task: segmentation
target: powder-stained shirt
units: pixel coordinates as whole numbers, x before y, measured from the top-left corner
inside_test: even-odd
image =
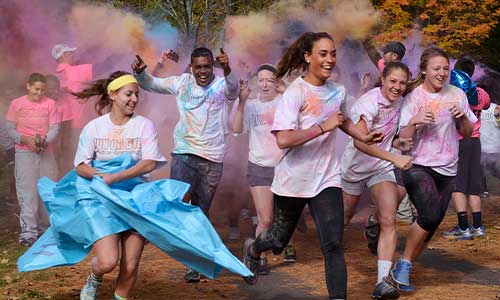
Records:
[[[63,64],[59,64],[56,69],[56,75],[60,82],[61,89],[68,89],[73,92],[77,92],[84,88],[86,83],[92,80],[93,72],[92,65],[90,64],[75,65]],[[75,97],[67,93],[63,93],[58,101],[58,106],[63,118],[63,121],[70,120],[73,128],[83,128],[88,120],[88,116],[85,116],[85,108],[86,104],[81,102]]]
[[[153,160],[159,162],[156,167],[158,168],[166,164],[166,158],[160,153],[156,127],[152,121],[140,115],[134,114],[130,120],[123,125],[117,125],[113,124],[108,113],[89,122],[83,129],[79,139],[78,148],[75,157],[74,163],[75,167],[82,163],[90,164],[92,160],[110,160],[122,154],[128,152],[135,161],[146,160]]]
[[[249,133],[249,161],[262,167],[273,167],[277,164],[281,157],[282,151],[278,146],[275,137],[271,132],[272,125],[273,125],[276,108],[281,98],[281,94],[269,101],[262,101],[258,99],[249,99],[245,102],[244,115],[244,131]]]
[[[140,86],[146,90],[164,94],[175,95],[180,117],[174,131],[174,145],[173,153],[182,154],[193,154],[214,162],[222,162],[227,148],[227,139],[230,133],[228,122],[231,101],[237,98],[239,91],[238,79],[232,72],[226,77],[216,77],[208,86],[204,87],[197,85],[194,75],[187,73],[177,76],[173,76],[165,78],[155,78],[145,72],[135,74]]]
[[[476,138],[480,138],[481,116],[483,110],[487,109],[490,105],[491,101],[489,96],[487,92],[483,89],[479,87],[477,87],[478,99],[478,103],[474,106],[470,105],[470,108],[478,120],[474,123],[474,127],[473,132],[471,137]],[[459,133],[458,134],[460,140],[464,137]]]
[[[316,196],[324,189],[330,187],[340,187],[340,168],[336,152],[335,142],[337,128],[296,147],[285,149],[283,157],[275,168],[275,174],[271,189],[273,193],[284,196],[308,198]],[[300,77],[293,81],[282,96],[282,100],[278,103],[272,128],[273,132],[287,130],[300,130],[310,128],[325,121],[336,111],[342,111],[345,117],[346,91],[343,86],[332,82],[328,82],[321,86],[315,86],[305,81]]]
[[[480,143],[481,141],[481,152],[486,153],[500,153],[500,128],[497,123],[494,114],[495,108],[498,106],[495,104],[491,104],[489,108],[481,113],[481,118],[482,124],[480,128],[481,134]]]
[[[369,132],[378,131],[384,132],[384,137],[381,143],[375,145],[388,152],[391,152],[392,146],[392,142],[398,130],[398,125],[402,99],[391,102],[384,97],[381,92],[381,88],[374,88],[363,95],[354,104],[350,112],[350,118],[355,125],[362,119],[365,121]],[[356,182],[367,178],[373,175],[388,172],[394,168],[392,163],[366,154],[358,150],[355,146],[351,138],[342,158],[341,163],[342,178],[347,181]]]
[[[463,111],[467,117],[471,122],[475,123],[477,119],[469,107],[466,95],[462,90],[447,83],[439,93],[430,93],[424,90],[422,84],[405,97],[401,110],[400,127],[406,127],[412,118],[422,109],[432,111],[434,115],[435,123],[418,125],[416,131],[413,148],[410,152],[414,164],[430,167],[439,173],[448,176],[455,176],[457,171],[458,155],[458,131],[456,121],[452,116],[449,110],[454,104]]]
[[[7,114],[6,119],[9,122],[15,123],[16,131],[21,135],[33,137],[37,134],[46,137],[49,130],[49,126],[60,123],[59,114],[54,100],[44,97],[37,101],[30,101],[27,96],[24,96],[11,101]],[[31,150],[29,146],[22,144],[16,144],[15,149]]]

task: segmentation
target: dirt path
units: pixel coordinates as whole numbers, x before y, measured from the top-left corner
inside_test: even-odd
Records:
[[[252,287],[245,285],[241,278],[225,272],[215,280],[208,280],[195,284],[187,284],[183,282],[184,267],[167,256],[150,244],[146,247],[141,263],[141,273],[135,289],[133,299],[170,299],[181,300],[188,299],[213,300],[217,299],[254,300],[317,300],[328,298],[324,278],[324,265],[315,230],[310,219],[307,233],[298,236],[297,246],[298,262],[294,264],[284,264],[280,257],[270,256],[272,275],[260,277],[258,285]],[[412,276],[418,292],[400,297],[405,300],[454,300],[458,299],[491,300],[500,300],[500,198],[498,193],[483,201],[484,213],[484,222],[487,226],[487,238],[456,242],[446,240],[436,235],[429,247],[416,262]],[[1,200],[0,208],[0,299],[18,300],[23,299],[78,299],[78,293],[89,271],[89,259],[73,267],[64,267],[41,271],[19,274],[15,268],[15,260],[25,250],[16,246],[16,221],[12,214],[16,209]],[[370,298],[376,276],[376,258],[369,253],[360,229],[362,217],[356,217],[355,223],[346,228],[345,237],[346,258],[348,269],[348,285],[349,299],[360,300]],[[102,289],[100,299],[112,299],[113,279],[116,274],[107,276]],[[438,231],[449,229],[456,222],[454,213],[450,212]],[[242,241],[226,243],[236,255],[240,256]],[[247,220],[241,223],[242,236],[249,236],[252,230]],[[216,223],[216,227],[223,238],[227,236],[227,226]],[[407,224],[398,224],[398,231],[402,237],[408,229]]]

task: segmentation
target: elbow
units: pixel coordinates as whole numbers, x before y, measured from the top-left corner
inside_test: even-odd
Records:
[[[280,149],[285,149],[290,147],[290,142],[287,138],[287,137],[283,135],[278,133],[276,136],[276,140],[277,144]]]

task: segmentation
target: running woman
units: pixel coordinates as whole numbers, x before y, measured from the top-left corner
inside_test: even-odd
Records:
[[[409,93],[405,98],[401,109],[400,126],[401,130],[399,136],[403,138],[411,138],[415,141],[410,154],[413,158],[413,166],[408,170],[403,171],[403,181],[410,198],[417,209],[418,217],[412,225],[408,235],[404,252],[390,275],[402,291],[411,291],[416,290],[410,281],[410,272],[412,268],[412,263],[425,248],[444,217],[454,188],[454,179],[457,172],[458,152],[459,146],[457,133],[460,132],[465,137],[470,137],[473,130],[473,124],[477,119],[469,108],[467,97],[462,90],[448,83],[450,68],[448,55],[440,48],[432,47],[425,50],[421,55],[419,68],[420,72],[415,81],[411,83],[408,89]]]
[[[372,299],[395,299],[399,298],[399,293],[389,280],[383,280],[389,274],[396,249],[397,240],[396,225],[396,211],[399,203],[398,198],[398,189],[394,172],[394,167],[405,170],[410,168],[412,164],[412,157],[391,153],[396,136],[403,94],[409,79],[409,68],[401,62],[388,62],[385,67],[381,79],[382,86],[374,88],[363,95],[355,103],[351,110],[350,117],[360,132],[366,134],[373,131],[384,131],[384,137],[379,146],[373,145],[369,146],[356,140],[351,141],[347,147],[341,160],[342,182],[342,187],[345,210],[345,224],[348,224],[354,215],[356,206],[363,191],[368,189],[376,207],[376,214],[380,227],[380,236],[378,240],[378,274],[376,287],[372,295]]]
[[[342,243],[344,222],[342,194],[340,186],[340,167],[335,151],[336,128],[340,128],[351,136],[366,143],[381,141],[383,133],[361,134],[349,118],[345,118],[346,92],[344,86],[328,81],[336,62],[336,51],[333,39],[328,33],[323,32],[317,33],[307,32],[297,39],[285,52],[278,64],[277,78],[280,78],[295,71],[305,71],[304,75],[297,78],[288,86],[276,109],[272,131],[275,135],[278,146],[285,151],[282,158],[275,168],[275,174],[271,188],[274,195],[274,218],[271,228],[260,233],[256,240],[248,239],[243,246],[243,260],[247,267],[253,272],[255,276],[246,277],[245,281],[250,284],[256,284],[259,269],[260,253],[270,250],[277,254],[283,251],[292,236],[304,207],[308,205],[319,234],[320,242],[325,260],[325,275],[330,299],[347,299],[347,274]]]
[[[19,237],[19,243],[24,246],[31,246],[46,229],[49,225],[49,217],[46,209],[38,195],[37,183],[40,178],[46,176],[53,180],[57,180],[57,166],[53,150],[53,143],[57,138],[60,120],[55,101],[45,96],[46,80],[41,73],[33,73],[29,77],[26,87],[27,95],[17,98],[10,103],[6,119],[8,134],[15,144],[15,171],[16,191],[20,209],[20,221],[21,231]]]
[[[165,164],[166,160],[160,152],[156,129],[152,121],[134,113],[136,107],[138,103],[139,88],[136,80],[131,74],[121,71],[113,72],[108,78],[94,81],[85,89],[73,95],[80,99],[88,99],[92,97],[97,97],[96,110],[101,116],[91,121],[84,127],[80,136],[78,147],[74,162],[78,175],[90,179],[97,175],[103,178],[108,185],[143,175],[146,180],[150,172]],[[143,237],[133,230],[129,230],[118,234],[107,235],[93,244],[95,256],[91,263],[91,272],[80,294],[80,300],[97,300],[97,291],[102,282],[104,274],[112,272],[118,264],[120,268],[117,279],[114,299],[118,300],[129,299],[137,277],[139,263],[145,241]],[[109,160],[120,155],[128,151],[137,163],[129,169],[113,174],[99,174],[92,166],[92,160]]]

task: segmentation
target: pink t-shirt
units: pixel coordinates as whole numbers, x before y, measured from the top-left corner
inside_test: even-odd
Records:
[[[75,65],[63,64],[59,64],[56,69],[56,75],[59,79],[61,84],[61,88],[66,88],[71,91],[76,92],[84,88],[85,83],[92,80],[92,65],[90,64]],[[69,104],[61,105],[61,109],[68,110],[63,112],[63,115],[71,114],[73,128],[83,128],[90,118],[85,115],[85,103],[80,102],[74,97],[67,94],[67,98],[62,96],[63,101],[67,101]]]
[[[337,128],[298,146],[284,150],[282,158],[275,168],[275,174],[271,188],[272,192],[278,195],[291,197],[312,198],[328,187],[341,187],[340,172],[340,167],[336,153],[335,141]],[[346,98],[346,91],[343,86],[335,83],[329,82],[322,86],[314,86],[298,77],[287,88],[277,106],[272,127],[272,131],[308,129],[326,120],[336,111],[341,111],[345,116]]]
[[[414,144],[410,154],[414,159],[413,163],[418,165],[430,167],[439,173],[448,176],[455,176],[457,171],[458,153],[458,139],[457,135],[458,131],[455,120],[451,115],[449,110],[453,105],[457,105],[465,114],[471,122],[475,123],[477,119],[470,109],[468,103],[466,95],[462,90],[454,86],[448,84],[438,93],[430,93],[425,91],[421,85],[407,95],[403,101],[399,125],[403,127],[407,126],[411,118],[417,114],[420,109],[426,109],[434,112],[435,124],[426,124],[417,126],[417,130],[414,139]]]
[[[49,98],[45,97],[36,102],[29,100],[27,96],[23,96],[12,101],[7,112],[7,121],[14,122],[16,125],[16,130],[22,135],[33,137],[37,134],[44,136],[46,136],[50,125],[56,124],[60,122],[59,116],[55,102],[55,101]],[[15,144],[16,149],[31,150],[28,145]]]
[[[402,99],[391,102],[384,97],[381,92],[381,88],[374,88],[363,95],[356,101],[351,110],[349,117],[355,125],[362,119],[365,121],[369,132],[380,131],[384,132],[384,137],[382,142],[376,145],[381,149],[390,152],[392,148],[392,142],[397,132]],[[341,160],[342,179],[351,182],[357,182],[377,174],[381,174],[395,169],[391,162],[367,155],[355,147],[351,137]]]
[[[490,97],[487,92],[483,89],[479,87],[477,87],[478,97],[478,104],[474,106],[470,105],[469,104],[470,108],[478,120],[474,123],[474,127],[473,132],[471,137],[476,138],[480,138],[480,136],[481,118],[480,120],[482,110],[485,110],[489,108],[491,102]],[[463,137],[459,132],[458,134],[459,140],[463,138]]]

